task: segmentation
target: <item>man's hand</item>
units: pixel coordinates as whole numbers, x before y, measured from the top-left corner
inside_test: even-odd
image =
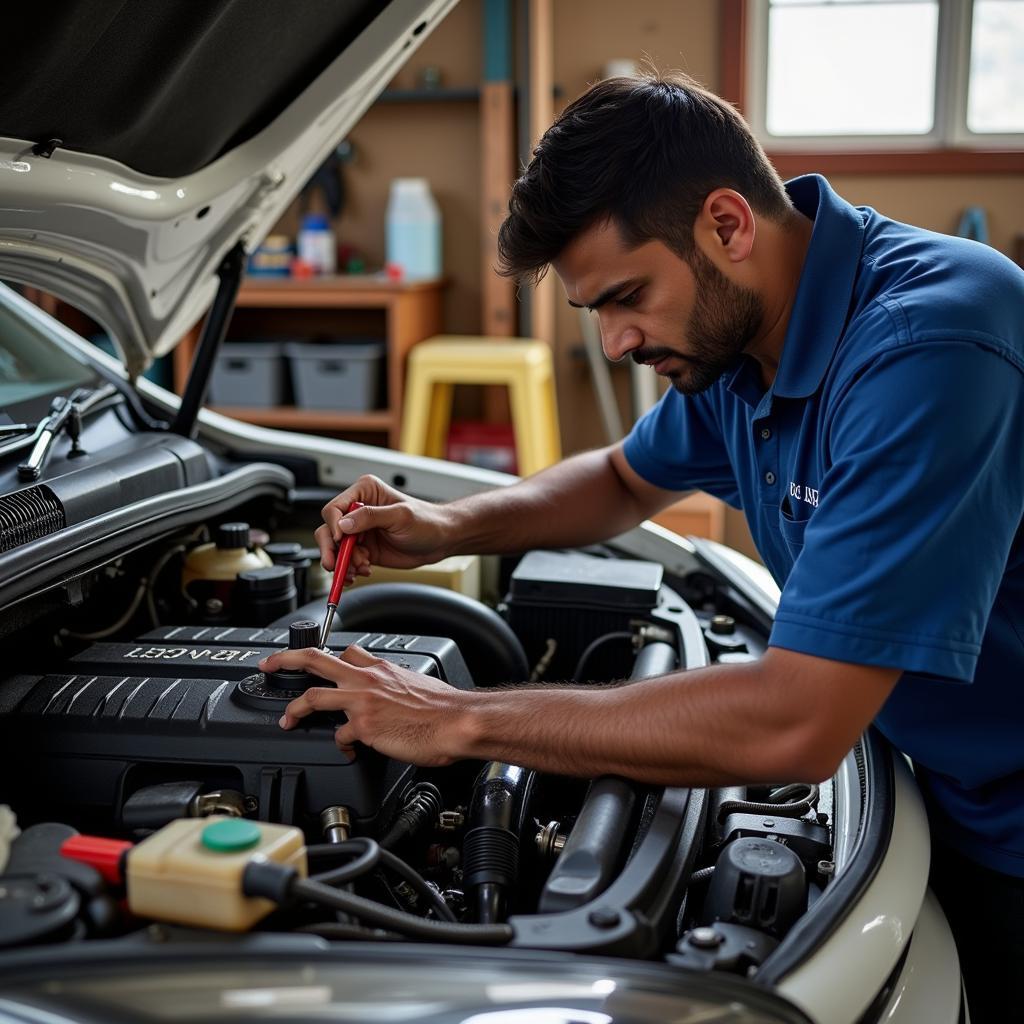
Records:
[[[351,582],[356,575],[368,576],[372,565],[400,568],[412,568],[439,560],[448,553],[445,548],[447,519],[438,506],[403,494],[387,485],[376,476],[365,475],[322,508],[323,525],[316,530],[315,537],[321,553],[323,568],[333,571],[339,543],[344,535],[354,533],[360,535],[352,555],[347,582]],[[351,501],[361,501],[365,507],[346,514]]]
[[[449,765],[458,757],[457,735],[466,694],[442,681],[416,673],[375,657],[359,647],[349,646],[339,658],[315,649],[284,650],[261,661],[260,670],[301,669],[325,679],[325,686],[310,689],[288,704],[279,724],[289,730],[314,711],[344,711],[349,721],[335,731],[335,742],[339,749],[352,759],[357,741],[397,760],[426,767]]]

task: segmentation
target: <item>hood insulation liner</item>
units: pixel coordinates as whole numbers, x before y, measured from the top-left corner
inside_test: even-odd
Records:
[[[57,139],[61,148],[112,158],[147,175],[177,179],[198,170],[262,130],[349,45],[388,4],[386,0],[304,0],[300,4],[266,0],[218,0],[212,3],[155,3],[150,0],[77,0],[73,3],[43,2],[5,11],[0,66],[0,136],[26,140],[38,145]]]

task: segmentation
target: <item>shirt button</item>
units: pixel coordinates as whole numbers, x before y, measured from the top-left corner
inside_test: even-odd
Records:
[[[769,485],[773,485],[776,481],[776,477],[774,473],[770,471],[766,472],[764,477],[765,483]]]
[[[760,435],[762,440],[766,441],[770,439],[772,435],[772,430],[766,427],[761,429]]]

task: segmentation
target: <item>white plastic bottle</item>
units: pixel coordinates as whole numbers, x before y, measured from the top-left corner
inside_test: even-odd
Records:
[[[402,268],[403,279],[412,280],[440,277],[442,272],[442,231],[440,210],[430,191],[428,182],[422,178],[399,178],[392,181],[386,215],[386,262]]]
[[[310,265],[316,274],[334,274],[336,270],[336,246],[335,237],[327,217],[319,214],[307,214],[302,220],[298,236],[298,257]]]

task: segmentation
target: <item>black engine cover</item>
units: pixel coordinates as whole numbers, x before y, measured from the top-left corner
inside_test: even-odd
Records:
[[[125,801],[140,788],[170,781],[200,780],[205,790],[234,789],[253,799],[255,818],[315,828],[320,812],[328,806],[345,805],[367,833],[388,817],[415,769],[363,748],[350,765],[334,747],[332,731],[343,717],[313,716],[286,733],[277,726],[281,709],[256,710],[234,698],[238,682],[256,673],[258,661],[287,642],[287,631],[249,628],[215,628],[167,627],[145,635],[133,644],[102,643],[91,646],[47,675],[11,677],[2,684],[7,712],[0,716],[0,748],[4,753],[2,801],[13,803],[22,822],[57,818],[87,828],[116,826]],[[460,654],[451,640],[375,633],[333,634],[334,647],[356,643],[378,656],[466,689],[473,686]]]

